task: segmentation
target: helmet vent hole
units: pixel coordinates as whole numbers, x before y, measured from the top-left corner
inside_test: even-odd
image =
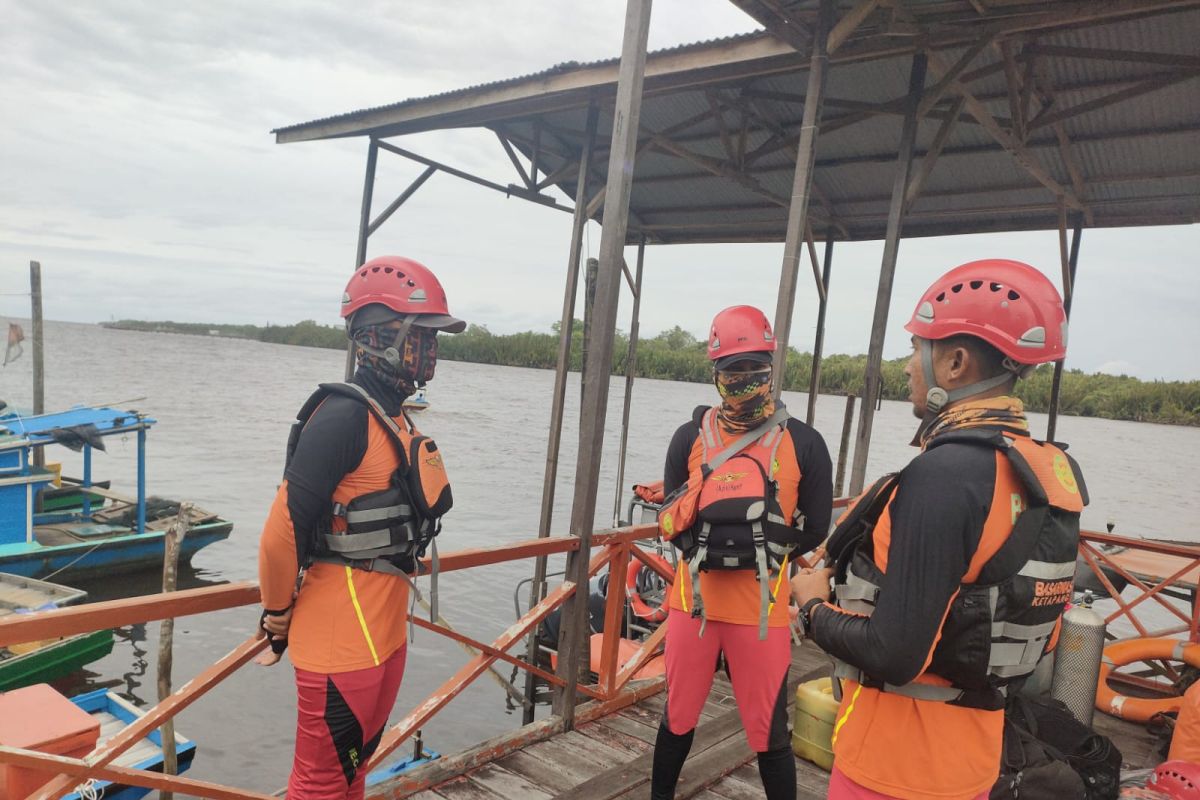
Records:
[[[1014,301],[1020,299],[1020,294],[1014,290],[1009,289],[1007,296],[1009,300]]]
[[[384,270],[385,274],[391,274],[394,270],[390,267],[385,267]]]
[[[945,292],[943,292],[938,294],[936,298],[937,302],[945,302]]]
[[[416,287],[416,283],[412,280],[410,278],[407,282],[408,286],[412,287]]]
[[[371,269],[372,274],[373,273],[377,273],[380,271],[380,267],[376,266]]]
[[[1000,283],[992,282],[989,286],[990,291],[994,293],[995,292],[999,292],[1003,288]]]
[[[964,285],[960,283],[961,284],[956,284],[951,287],[951,291],[954,293],[960,293]]]
[[[983,285],[983,281],[977,280],[969,282],[971,289],[976,290],[980,289]]]
[[[405,278],[405,273],[398,271],[396,273],[396,278],[401,279]]]

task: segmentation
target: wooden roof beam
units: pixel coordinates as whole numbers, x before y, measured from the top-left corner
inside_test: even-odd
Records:
[[[660,151],[689,162],[717,176],[731,179],[753,192],[767,198],[778,205],[785,208],[789,205],[788,199],[767,190],[752,176],[711,158],[694,152],[664,137],[653,137],[652,146]]]
[[[979,100],[960,82],[954,81],[951,89],[964,99],[967,112],[971,114],[1014,159],[1019,165],[1033,176],[1057,197],[1062,197],[1068,205],[1078,210],[1084,210],[1084,204],[1072,190],[1058,182],[1014,136],[999,123]],[[932,51],[929,55],[929,65],[936,75],[946,75],[950,69],[943,57]]]
[[[523,166],[505,135],[498,128],[493,130],[525,186],[532,190],[537,191],[537,186]],[[530,158],[534,165],[534,169],[536,169],[536,161]]]
[[[880,0],[862,0],[859,4],[844,14],[830,31],[827,42],[826,51],[831,57],[846,40],[871,14],[880,4]]]
[[[1034,43],[1026,46],[1023,51],[1030,56],[1040,55],[1123,62],[1141,63],[1188,69],[1200,69],[1200,56],[1183,54],[1111,49],[1075,47]]]
[[[955,127],[965,102],[965,98],[959,97],[952,111],[943,121],[930,147],[923,157],[920,166],[912,176],[906,188],[904,203],[904,213],[906,214],[920,194],[926,180],[930,174]]]
[[[1070,108],[1053,111],[1047,110],[1029,122],[1029,131],[1049,125],[1055,124],[1077,116],[1133,98],[1142,96],[1200,76],[1200,68],[1143,81],[1125,89],[1077,105]]]

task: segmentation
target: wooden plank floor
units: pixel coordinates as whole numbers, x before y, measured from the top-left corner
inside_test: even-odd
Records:
[[[415,800],[643,800],[648,796],[653,747],[666,696],[661,692],[617,712],[523,748],[411,796]],[[683,769],[675,797],[703,800],[760,800],[764,795],[753,753],[746,743],[729,680],[719,671],[701,716],[689,757]],[[1094,728],[1113,739],[1129,768],[1154,766],[1161,760],[1155,751],[1156,740],[1142,726],[1095,713]],[[789,676],[791,698],[798,683],[830,673],[830,659],[813,645],[809,643],[794,649]],[[798,800],[819,800],[827,796],[829,773],[806,761],[796,759]]]
[[[613,714],[517,751],[412,796],[413,800],[492,800],[514,798],[534,800],[629,800],[648,796],[653,747],[666,696],[661,692]],[[721,671],[703,710],[689,757],[685,765],[675,797],[681,799],[694,797],[703,800],[738,800],[764,797],[753,755],[745,739],[729,682]],[[793,696],[796,683],[829,673],[830,659],[810,644],[793,649],[789,696]],[[797,759],[798,800],[817,800],[826,796],[828,774],[810,763]]]

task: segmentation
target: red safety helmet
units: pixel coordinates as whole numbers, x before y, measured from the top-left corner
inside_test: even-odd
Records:
[[[1200,764],[1188,761],[1174,760],[1159,765],[1147,783],[1147,787],[1163,793],[1173,800],[1200,800]]]
[[[964,264],[948,272],[932,284],[923,295],[905,329],[916,336],[930,340],[937,340],[960,334],[968,334],[983,339],[1018,364],[1033,365],[1062,359],[1066,356],[1067,320],[1062,300],[1055,286],[1038,270],[1025,263],[1004,259],[985,259]]]
[[[718,369],[737,360],[731,357],[752,354],[760,354],[756,359],[768,364],[771,360],[767,353],[773,353],[777,346],[771,326],[763,312],[752,306],[740,305],[727,308],[718,313],[713,319],[708,340],[707,354]]]
[[[467,323],[450,315],[445,292],[435,275],[425,266],[413,260],[397,256],[382,256],[370,260],[357,269],[347,285],[342,297],[341,316],[346,320],[348,328],[355,328],[355,312],[375,304],[386,307],[401,317],[415,315],[411,324],[457,334],[465,329]],[[359,315],[358,324],[364,324],[363,315]]]

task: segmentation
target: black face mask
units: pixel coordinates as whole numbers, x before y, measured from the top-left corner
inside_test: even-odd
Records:
[[[372,325],[356,329],[353,333],[353,340],[362,347],[357,351],[356,362],[359,367],[369,367],[383,379],[406,397],[415,392],[416,388],[432,379],[435,372],[437,357],[437,330],[415,326],[410,327],[403,342],[398,345],[395,341],[396,330]],[[387,358],[383,353],[394,348],[397,357],[393,360]]]

